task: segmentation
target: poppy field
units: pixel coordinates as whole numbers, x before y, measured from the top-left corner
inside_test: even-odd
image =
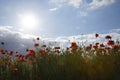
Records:
[[[110,35],[105,35],[107,36],[104,36],[106,43],[99,43],[97,42],[93,44],[86,45],[82,44],[78,44],[78,42],[70,42],[70,46],[69,46],[65,48],[64,49],[59,46],[49,47],[49,45],[43,44],[45,45],[41,45],[39,42],[40,38],[39,37],[35,39],[34,45],[34,49],[24,49],[26,50],[26,54],[24,55],[17,52],[5,50],[4,48],[0,48],[0,80],[119,80],[120,76],[120,45],[119,41],[114,41]],[[99,34],[95,34],[95,38],[97,39],[100,35]],[[0,46],[1,45],[5,46],[5,42],[1,42]]]

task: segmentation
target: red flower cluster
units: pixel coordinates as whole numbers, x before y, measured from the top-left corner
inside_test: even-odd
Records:
[[[114,45],[115,44],[113,40],[110,40],[106,43],[109,45]]]
[[[70,47],[72,50],[73,51],[77,50],[78,46],[76,42],[72,42],[71,45],[71,47]]]

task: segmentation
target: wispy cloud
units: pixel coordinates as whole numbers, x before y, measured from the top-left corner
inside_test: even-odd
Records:
[[[83,4],[83,0],[70,0],[68,1],[69,5],[70,5],[76,8],[78,8]]]
[[[56,7],[54,8],[49,9],[49,11],[55,11],[59,9],[59,8]]]
[[[81,16],[87,16],[87,15],[89,12],[90,11],[96,10],[102,8],[102,7],[106,7],[116,2],[116,0],[91,0],[91,2],[89,2],[86,0],[49,0],[49,2],[55,5],[55,8],[49,9],[51,11],[55,11],[59,9],[59,6],[63,7],[66,6],[72,6],[74,8],[78,8],[78,10],[81,10],[80,15]]]
[[[78,7],[88,5],[88,7],[86,8],[91,9],[97,9],[104,6],[107,6],[114,3],[116,0],[93,0],[90,2],[89,2],[86,0],[49,0],[51,4],[52,3],[56,5],[67,5],[71,6],[75,8],[80,8]]]
[[[114,0],[92,0],[92,2],[87,5],[89,5],[87,9],[92,10],[99,9],[99,8],[107,6],[114,3],[116,1]]]
[[[71,6],[75,8],[79,8],[83,3],[83,0],[49,0],[51,4],[52,3],[55,4],[57,6],[61,6],[66,5]]]

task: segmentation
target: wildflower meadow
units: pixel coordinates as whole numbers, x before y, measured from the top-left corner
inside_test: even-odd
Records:
[[[70,42],[70,46],[63,48],[59,46],[50,47],[49,45],[43,44],[43,45],[39,43],[40,38],[38,37],[35,39],[34,44],[34,49],[30,49],[28,48],[24,50],[26,50],[26,54],[22,54],[18,52],[3,49],[5,48],[0,48],[0,80],[119,80],[120,76],[120,45],[119,41],[112,40],[112,37],[109,35],[105,35],[107,36],[104,36],[106,43],[100,42],[102,43],[98,42],[92,43],[88,45],[84,45],[84,43],[78,44],[78,42]],[[100,35],[99,34],[95,34],[95,38],[97,39]],[[1,45],[5,46],[5,42],[1,42],[0,46]]]

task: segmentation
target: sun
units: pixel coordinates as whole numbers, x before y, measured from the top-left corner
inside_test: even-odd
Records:
[[[20,14],[19,16],[21,28],[24,29],[30,30],[31,29],[32,30],[38,26],[38,21],[37,17],[33,14]]]
[[[21,20],[22,24],[25,26],[36,26],[36,20],[34,16],[32,15],[25,15],[27,16],[23,16]]]

